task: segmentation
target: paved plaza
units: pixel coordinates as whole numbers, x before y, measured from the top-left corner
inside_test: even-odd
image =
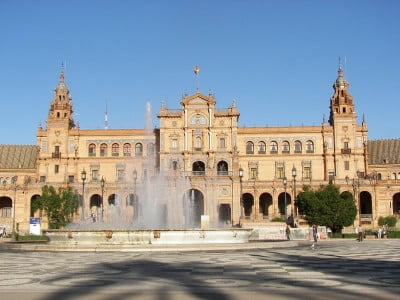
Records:
[[[41,299],[45,300],[90,299],[220,299],[333,299],[398,299],[400,291],[400,240],[367,240],[361,243],[354,241],[333,240],[320,242],[317,250],[310,250],[310,243],[301,243],[296,247],[243,250],[213,250],[212,245],[208,251],[154,252],[45,252],[19,251],[0,249],[0,299]]]

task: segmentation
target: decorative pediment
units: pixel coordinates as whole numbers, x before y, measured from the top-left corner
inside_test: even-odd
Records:
[[[206,96],[202,94],[198,93],[195,94],[191,96],[185,97],[182,100],[182,104],[185,106],[204,106],[215,105],[214,96],[210,94],[209,96]]]

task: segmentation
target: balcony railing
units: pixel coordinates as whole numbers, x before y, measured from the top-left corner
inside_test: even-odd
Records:
[[[341,149],[341,153],[344,154],[351,154],[351,149],[349,148],[345,149]]]
[[[360,214],[360,218],[365,219],[371,219],[373,215],[371,214]]]
[[[53,152],[52,154],[52,158],[61,158],[61,152]]]
[[[204,176],[205,175],[205,171],[192,171],[192,175],[195,176]]]

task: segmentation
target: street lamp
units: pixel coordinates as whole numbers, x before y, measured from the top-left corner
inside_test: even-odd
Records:
[[[361,210],[359,198],[360,198],[358,192],[360,186],[360,182],[359,180],[354,178],[353,181],[352,185],[353,189],[354,197],[356,199],[354,199],[358,206],[358,213],[359,223],[361,223]]]
[[[293,184],[294,198],[294,203],[293,203],[294,205],[292,206],[294,211],[294,213],[297,217],[297,210],[296,203],[297,205],[296,188],[296,181],[297,171],[294,165],[293,166],[292,170],[292,174],[294,185]]]
[[[284,192],[284,203],[285,207],[284,205],[285,222],[287,222],[287,198],[286,194],[287,184],[287,178],[285,177],[283,178]]]
[[[82,173],[81,171],[82,188],[82,213],[81,220],[83,224],[84,220],[84,216],[85,208],[84,210],[85,203],[84,196],[84,192],[86,177],[86,171],[83,169]]]
[[[133,202],[134,212],[135,221],[136,223],[138,216],[139,218],[139,208],[138,204],[136,200],[137,198],[136,193],[137,193],[136,189],[137,177],[137,172],[135,168],[132,173],[134,184]]]
[[[244,211],[243,203],[242,186],[242,179],[244,174],[242,173],[244,172],[242,168],[239,169],[240,186],[240,217],[242,220],[243,216],[243,209]]]
[[[17,182],[18,176],[14,176],[12,177],[12,181],[14,192],[14,196],[13,211],[13,215],[12,232],[12,237],[14,241],[16,238],[16,233],[15,229],[16,225],[16,204],[17,190],[19,187],[17,184]]]
[[[103,217],[104,219],[104,215],[103,211],[104,212],[103,204],[104,188],[105,184],[105,180],[102,176],[101,183],[101,222],[105,221],[104,220]]]

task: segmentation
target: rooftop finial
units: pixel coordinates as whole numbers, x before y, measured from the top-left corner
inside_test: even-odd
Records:
[[[62,62],[61,67],[60,76],[59,83],[57,87],[57,88],[61,88],[66,89],[66,87],[64,79],[64,62]]]

